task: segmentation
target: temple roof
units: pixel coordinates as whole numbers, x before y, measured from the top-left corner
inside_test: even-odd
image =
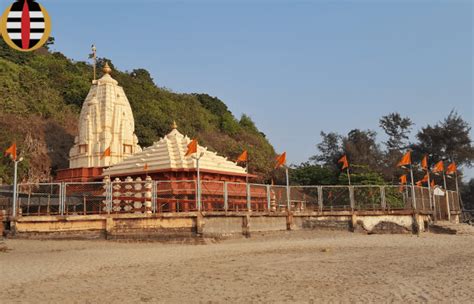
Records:
[[[131,175],[144,173],[145,163],[148,167],[147,172],[174,170],[189,170],[194,171],[196,168],[196,161],[192,156],[203,154],[200,160],[200,170],[207,171],[215,171],[226,174],[237,175],[247,175],[246,170],[242,167],[224,157],[220,156],[204,147],[198,145],[197,153],[190,156],[184,157],[187,150],[187,146],[191,141],[190,137],[185,136],[179,132],[174,124],[171,132],[149,147],[108,168],[103,171],[103,176]]]
[[[69,157],[70,163],[69,168],[75,168],[106,167],[120,162],[137,152],[141,151],[135,131],[135,126],[134,119],[131,107],[127,97],[122,87],[118,85],[117,81],[111,77],[112,68],[106,62],[103,70],[104,74],[100,79],[92,81],[92,85],[86,98],[82,106],[78,124],[78,134],[75,138],[74,145],[70,150]],[[110,149],[110,156],[106,157],[101,157],[106,149]]]

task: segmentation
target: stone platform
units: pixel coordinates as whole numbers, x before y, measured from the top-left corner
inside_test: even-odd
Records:
[[[178,213],[148,214],[75,215],[71,216],[35,216],[21,217],[11,220],[9,236],[18,238],[77,239],[103,238],[108,239],[136,239],[181,242],[202,238],[211,238],[250,237],[253,233],[308,229],[325,229],[353,231],[367,233],[413,233],[425,231],[430,221],[430,214],[415,214],[409,210],[397,211],[363,211],[358,212],[344,211],[298,213],[252,212],[200,212]]]

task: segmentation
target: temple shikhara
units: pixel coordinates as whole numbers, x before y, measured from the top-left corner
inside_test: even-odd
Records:
[[[111,68],[106,64],[103,70],[105,74],[100,79],[94,80],[82,107],[79,120],[79,134],[75,137],[74,144],[69,153],[70,161],[69,169],[59,171],[57,179],[61,181],[89,181],[100,175],[103,168],[120,162],[137,152],[141,151],[137,137],[134,132],[134,120],[130,104],[123,89],[111,76]],[[102,157],[106,149],[110,149],[110,156]]]

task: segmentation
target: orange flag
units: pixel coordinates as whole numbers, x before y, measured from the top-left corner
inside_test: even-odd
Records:
[[[347,160],[347,155],[343,155],[338,161],[338,163],[342,163],[342,167],[341,170],[343,170],[349,167],[348,158]]]
[[[197,153],[197,149],[198,145],[197,139],[193,139],[187,146],[187,151],[185,155],[186,156],[188,156],[194,153]]]
[[[5,156],[6,156],[10,155],[14,161],[15,160],[17,159],[17,148],[16,143],[13,143],[5,152]]]
[[[401,186],[399,188],[399,192],[403,192],[404,190],[404,186],[402,186],[407,184],[407,177],[406,175],[402,175],[402,177],[401,175],[399,179]]]
[[[430,183],[431,188],[434,188],[436,185],[434,180],[431,180],[431,185]]]
[[[428,155],[425,155],[421,162],[421,166],[423,170],[428,171]]]
[[[411,163],[411,151],[408,151],[402,158],[398,164],[397,165],[398,167],[408,165],[412,164]]]
[[[276,160],[276,164],[275,168],[278,168],[286,164],[286,152],[281,153],[283,154],[277,156]]]
[[[444,165],[443,161],[439,161],[439,162],[435,164],[432,170],[433,173],[443,172],[444,170]]]
[[[428,174],[426,174],[421,181],[423,182],[427,182],[429,178]]]
[[[457,170],[457,168],[455,162],[453,162],[447,167],[446,174],[449,175],[454,174]]]
[[[102,160],[102,159],[106,157],[110,157],[111,155],[111,150],[109,146],[103,153],[100,159]]]
[[[237,159],[236,162],[247,162],[248,160],[248,154],[247,150],[244,150],[241,154]]]
[[[144,171],[147,171],[148,169],[148,163],[145,163],[144,167]]]
[[[422,179],[417,182],[416,183],[417,186],[422,186],[422,184],[428,181],[428,174],[426,174]]]

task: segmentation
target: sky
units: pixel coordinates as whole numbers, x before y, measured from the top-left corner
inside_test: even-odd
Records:
[[[320,131],[333,131],[344,134],[355,128],[376,130],[380,141],[385,138],[377,124],[381,116],[396,111],[415,121],[413,136],[421,127],[441,121],[453,108],[472,124],[474,111],[473,92],[473,1],[467,1],[282,1],[199,1],[105,0],[97,1],[81,0],[38,0],[48,11],[52,20],[52,34],[57,42],[53,48],[78,61],[86,61],[92,42],[97,46],[98,57],[108,57],[120,70],[148,69],[157,84],[177,92],[200,92],[219,97],[238,118],[243,113],[248,114],[279,152],[286,151],[290,162],[297,164],[315,154]],[[0,0],[1,7],[5,7],[13,1]],[[474,170],[469,170],[466,175],[474,177]]]

